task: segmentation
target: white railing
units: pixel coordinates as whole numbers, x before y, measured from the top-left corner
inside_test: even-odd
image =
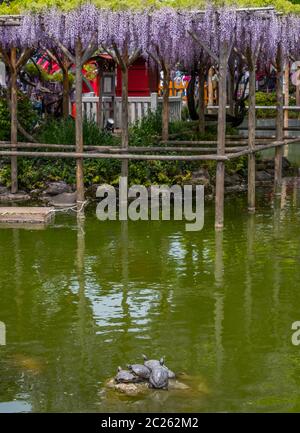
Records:
[[[112,117],[114,118],[116,128],[122,128],[122,97],[106,97],[102,98],[102,107],[99,107],[99,98],[95,96],[83,96],[83,114],[86,119],[95,121],[101,125],[104,125],[107,118]],[[162,97],[158,97],[157,93],[153,93],[148,97],[129,97],[128,100],[129,123],[133,124],[149,114],[150,111],[155,112],[162,103]],[[175,121],[181,119],[182,105],[182,97],[181,96],[172,96],[169,98],[170,120]]]
[[[268,106],[259,105],[255,106],[256,111],[257,110],[259,109],[268,110],[276,110],[277,108],[278,107],[274,105],[272,106]],[[283,110],[296,111],[300,111],[300,106],[290,106],[284,105],[283,108]],[[208,105],[207,108],[209,110],[216,109],[216,110],[220,107],[217,105]],[[229,105],[227,105],[226,108],[229,108]]]

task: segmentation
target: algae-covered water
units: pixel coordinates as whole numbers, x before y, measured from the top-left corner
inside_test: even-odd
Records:
[[[227,196],[225,207],[226,226],[223,233],[214,231],[214,203],[206,203],[204,229],[200,232],[186,232],[184,222],[98,222],[94,208],[90,209],[83,224],[78,224],[75,215],[57,214],[54,223],[44,230],[0,229],[0,321],[6,325],[6,346],[0,346],[0,412],[57,411],[289,411],[300,411],[300,348],[291,344],[292,323],[300,319],[300,179],[292,179],[284,183],[282,197],[275,198],[269,188],[259,192],[257,214],[250,216],[246,209],[246,196]],[[117,366],[140,360],[142,352],[152,357],[165,356],[169,367],[181,374],[179,379],[189,386],[189,390],[151,391],[140,397],[129,397],[106,389],[105,382],[115,374]]]

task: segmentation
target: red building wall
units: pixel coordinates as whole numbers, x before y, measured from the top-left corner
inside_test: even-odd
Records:
[[[148,68],[144,59],[140,58],[129,68],[128,79],[128,92],[129,96],[150,96],[150,93],[158,91],[159,78],[157,70],[151,70]],[[116,96],[122,96],[122,83],[121,70],[118,65],[117,73]]]

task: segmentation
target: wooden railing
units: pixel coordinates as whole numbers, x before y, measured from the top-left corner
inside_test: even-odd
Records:
[[[99,97],[93,96],[83,96],[83,114],[85,118],[91,121],[95,121],[101,125],[105,124],[106,120],[110,117],[114,118],[116,128],[121,128],[122,126],[121,118],[122,108],[122,97],[106,97],[102,98],[101,108],[99,102]],[[158,97],[157,93],[153,93],[147,97],[129,97],[128,107],[129,113],[129,123],[133,124],[149,114],[149,112],[155,112],[160,105],[162,105],[162,97]],[[182,106],[182,97],[181,96],[174,96],[169,98],[170,120],[173,121],[181,119]]]

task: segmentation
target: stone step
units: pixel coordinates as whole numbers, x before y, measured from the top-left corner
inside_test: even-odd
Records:
[[[22,223],[41,224],[45,224],[50,222],[54,216],[55,212],[53,207],[23,207],[0,207],[0,223]]]

